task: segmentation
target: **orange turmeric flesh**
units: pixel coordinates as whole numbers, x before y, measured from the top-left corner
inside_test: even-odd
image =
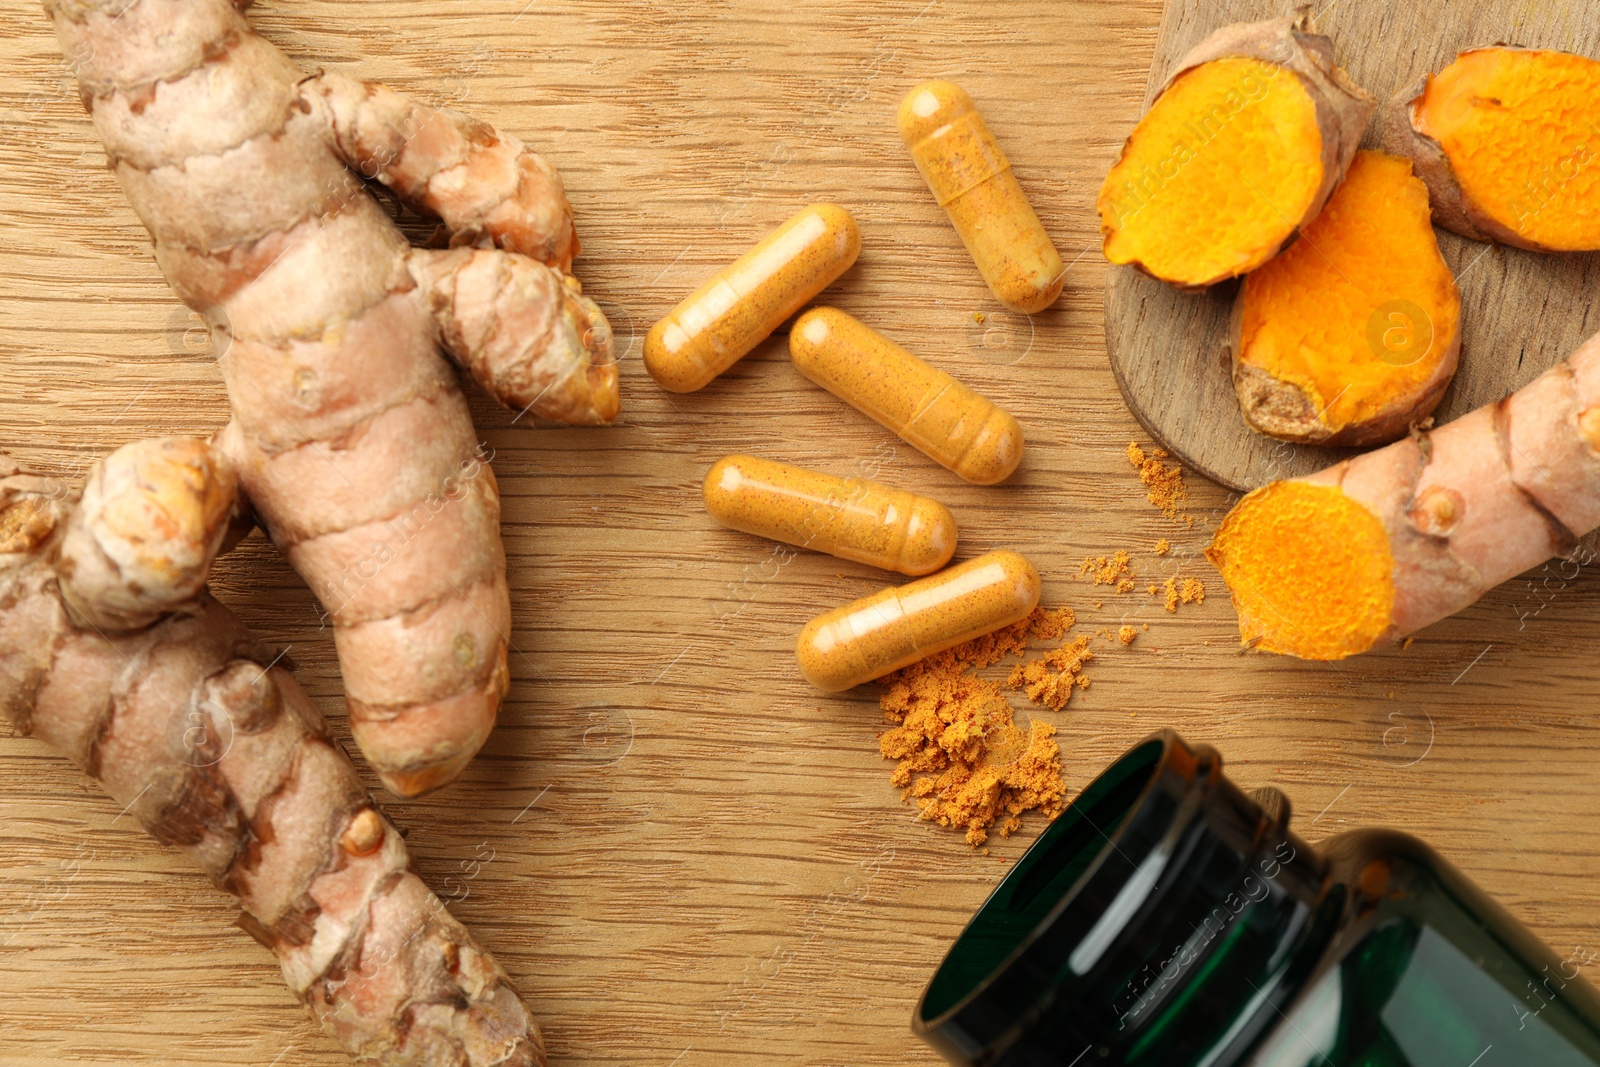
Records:
[[[1314,97],[1300,77],[1285,68],[1258,58],[1230,57],[1203,64],[1181,74],[1160,97],[1138,125],[1100,191],[1098,201],[1107,258],[1116,264],[1137,264],[1156,277],[1187,288],[1204,286],[1251,271],[1274,256],[1314,205],[1324,182],[1323,138]]]
[[[1363,444],[1395,439],[1435,408],[1455,371],[1460,343],[1461,301],[1453,274],[1441,256],[1431,223],[1428,191],[1407,160],[1377,152],[1359,152],[1345,180],[1299,242],[1246,278],[1240,294],[1233,375],[1246,421],[1259,431],[1284,439],[1329,444]]]
[[[1552,251],[1600,250],[1600,170],[1595,125],[1600,107],[1600,62],[1567,53],[1488,47],[1466,53],[1429,80],[1421,98],[1413,104],[1411,117],[1416,131],[1438,143],[1459,186],[1467,217],[1481,216],[1489,236],[1526,247]]]
[[[1244,645],[1312,660],[1337,660],[1366,651],[1390,630],[1395,596],[1394,567],[1385,526],[1374,513],[1335,486],[1294,481],[1275,483],[1248,494],[1225,519],[1205,555],[1221,573],[1231,592]]]

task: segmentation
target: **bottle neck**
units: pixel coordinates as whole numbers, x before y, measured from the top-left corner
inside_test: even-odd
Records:
[[[1189,746],[1168,730],[1133,750],[1086,789],[1028,851],[958,940],[930,984],[914,1017],[913,1028],[956,1064],[1071,1062],[1081,1051],[1084,1063],[1220,1067],[1236,1062],[1286,1005],[1332,935],[1343,897],[1312,848],[1288,830],[1289,804],[1274,790],[1247,796],[1223,776],[1220,756],[1208,746]]]

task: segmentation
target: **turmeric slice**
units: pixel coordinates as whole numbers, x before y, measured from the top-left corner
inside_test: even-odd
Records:
[[[1429,193],[1407,160],[1377,152],[1359,152],[1346,179],[1298,243],[1245,279],[1234,312],[1233,379],[1245,420],[1257,431],[1284,440],[1327,445],[1360,445],[1392,441],[1434,411],[1454,375],[1460,351],[1461,300],[1453,274],[1441,256],[1430,220]]]
[[[1265,263],[1320,212],[1350,164],[1375,101],[1333,64],[1330,39],[1310,33],[1306,20],[1284,19],[1224,27],[1191,51],[1131,135],[1097,197],[1106,257],[1113,263],[1135,265],[1155,277],[1185,288],[1201,288],[1247,273]]]
[[[1404,90],[1385,108],[1385,147],[1413,158],[1433,197],[1434,218],[1441,226],[1474,239],[1495,241],[1535,251],[1564,252],[1600,250],[1600,172],[1597,168],[1594,122],[1600,103],[1600,62],[1557,51],[1493,47],[1462,52],[1454,63]]]
[[[1221,573],[1232,594],[1243,644],[1308,659],[1334,661],[1368,650],[1389,627],[1395,593],[1387,534],[1380,519],[1337,487],[1294,481],[1275,483],[1247,495],[1225,519],[1205,555]]]

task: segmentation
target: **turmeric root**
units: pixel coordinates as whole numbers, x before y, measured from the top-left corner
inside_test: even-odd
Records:
[[[1155,277],[1185,288],[1201,288],[1247,273],[1268,261],[1320,212],[1351,163],[1375,101],[1334,64],[1331,40],[1310,32],[1308,20],[1284,19],[1223,27],[1186,55],[1128,140],[1097,197],[1106,257],[1113,263],[1134,265]]]
[[[1431,191],[1435,221],[1464,236],[1536,251],[1567,252],[1600,250],[1600,213],[1593,207],[1600,194],[1600,175],[1596,171],[1597,110],[1600,106],[1600,62],[1556,51],[1493,47],[1462,52],[1454,63],[1406,88],[1384,109],[1384,146],[1390,151],[1410,156]]]
[[[540,1033],[502,969],[412,872],[400,833],[374,806],[344,752],[327,736],[319,714],[288,671],[203,589],[208,568],[241,516],[236,473],[213,441],[179,437],[126,445],[94,468],[79,501],[60,483],[0,467],[0,714],[20,733],[47,742],[95,779],[162,844],[179,846],[242,906],[240,925],[277,954],[291,989],[329,1033],[360,1062],[389,1067],[529,1067],[545,1063]]]
[[[1579,536],[1600,526],[1600,340],[1600,335],[1515,394],[1430,432],[1426,431],[1301,479],[1271,484],[1246,496],[1224,520],[1206,554],[1230,586],[1244,644],[1309,659],[1340,659],[1407,635],[1470,606],[1491,588],[1550,558],[1572,553]]]
[[[47,0],[46,5],[117,178],[153,238],[156,259],[178,295],[210,324],[234,419],[217,441],[261,521],[332,617],[355,740],[390,790],[412,796],[451,781],[484,742],[506,687],[509,609],[495,480],[480,457],[465,399],[441,347],[501,402],[568,423],[608,423],[619,407],[610,330],[568,271],[579,247],[562,184],[551,167],[516,140],[455,112],[428,109],[380,86],[328,73],[308,75],[254,32],[230,0]],[[358,180],[357,173],[382,183],[453,232],[457,248],[412,249]]]
[[[1280,439],[1326,445],[1362,445],[1394,440],[1435,409],[1456,371],[1460,348],[1460,298],[1453,274],[1441,256],[1429,214],[1428,191],[1406,160],[1371,151],[1359,153],[1345,180],[1299,242],[1246,278],[1235,306],[1233,333],[1233,379],[1245,420],[1258,431]]]

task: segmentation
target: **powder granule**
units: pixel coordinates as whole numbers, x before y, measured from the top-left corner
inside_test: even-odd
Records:
[[[1149,502],[1159,508],[1167,518],[1180,518],[1180,509],[1189,502],[1181,468],[1175,464],[1170,466],[1162,461],[1170,458],[1170,454],[1161,448],[1152,448],[1148,453],[1136,442],[1130,442],[1126,454],[1146,489]],[[1192,525],[1192,516],[1183,515],[1182,519]]]
[[[1170,542],[1167,539],[1163,538],[1157,541],[1154,550],[1158,556],[1165,556],[1169,554],[1171,550]]]
[[[1095,657],[1089,649],[1089,637],[1080,635],[1072,641],[1031,662],[1017,666],[1008,677],[1006,684],[1009,689],[1024,691],[1029,699],[1053,710],[1060,710],[1068,704],[1075,689],[1087,689],[1091,680],[1081,673],[1084,664]]]
[[[1051,610],[1038,609],[1025,621],[1027,637],[1031,640],[1058,640],[1076,624],[1075,613],[1069,608],[1065,607]]]
[[[1182,578],[1174,577],[1167,579],[1165,586],[1166,597],[1165,602],[1166,610],[1170,613],[1176,613],[1179,604],[1203,603],[1205,596],[1204,582],[1196,578]]]
[[[1084,577],[1092,576],[1095,585],[1118,585],[1118,592],[1126,592],[1134,586],[1130,567],[1131,559],[1129,552],[1125,550],[1118,550],[1109,557],[1103,556],[1086,558],[1081,562],[1079,574]],[[1122,588],[1123,582],[1127,582],[1127,589]]]
[[[1117,639],[1123,646],[1129,646],[1134,642],[1138,635],[1139,631],[1134,627],[1130,625],[1124,625],[1118,630]]]

